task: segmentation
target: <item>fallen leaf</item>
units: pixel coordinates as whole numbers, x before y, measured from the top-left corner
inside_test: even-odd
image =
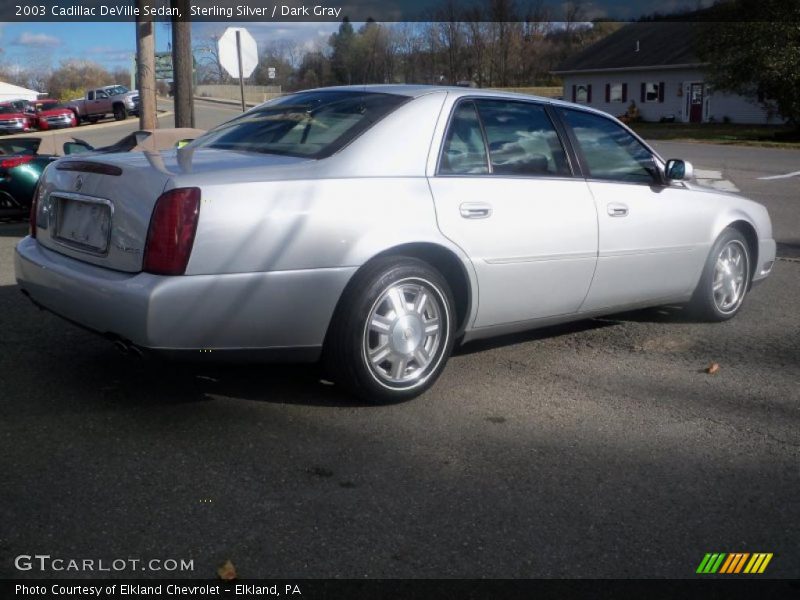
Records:
[[[720,365],[715,362],[711,362],[707,368],[706,366],[705,372],[710,375],[713,375],[717,373],[720,369]]]
[[[235,568],[233,564],[230,560],[228,560],[217,569],[217,573],[220,579],[226,581],[231,581],[236,580],[238,576]]]

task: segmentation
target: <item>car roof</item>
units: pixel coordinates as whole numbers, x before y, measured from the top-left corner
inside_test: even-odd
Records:
[[[302,92],[331,91],[355,91],[392,94],[417,98],[432,93],[447,93],[459,97],[476,97],[499,98],[513,100],[537,101],[551,104],[555,106],[563,106],[600,114],[607,117],[607,113],[590,107],[548,97],[484,88],[476,88],[457,86],[409,84],[370,84],[364,85],[339,86],[316,88]]]

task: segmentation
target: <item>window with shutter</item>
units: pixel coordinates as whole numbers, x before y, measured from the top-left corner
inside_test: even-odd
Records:
[[[648,82],[642,84],[642,102],[646,102],[650,103],[655,102],[663,102],[663,83]]]
[[[619,83],[610,84],[609,93],[609,101],[613,103],[616,102],[624,102],[625,90],[625,84]]]

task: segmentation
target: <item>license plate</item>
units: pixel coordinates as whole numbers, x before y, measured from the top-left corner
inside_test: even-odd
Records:
[[[64,198],[58,198],[58,212],[56,237],[68,244],[79,248],[98,253],[105,253],[108,249],[111,214],[110,216],[110,207],[106,204]]]

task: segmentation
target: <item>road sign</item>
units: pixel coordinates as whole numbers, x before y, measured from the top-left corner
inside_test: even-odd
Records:
[[[233,77],[237,78],[241,77],[246,78],[250,76],[258,64],[258,51],[256,41],[245,28],[228,27],[218,42],[219,60],[222,67]],[[237,31],[239,35],[241,50],[241,75],[239,69],[237,42]]]
[[[276,68],[274,67],[268,67],[268,78],[271,79],[275,79],[276,77]]]
[[[155,75],[157,80],[162,79],[174,79],[172,53],[171,52],[159,52],[155,53]]]

